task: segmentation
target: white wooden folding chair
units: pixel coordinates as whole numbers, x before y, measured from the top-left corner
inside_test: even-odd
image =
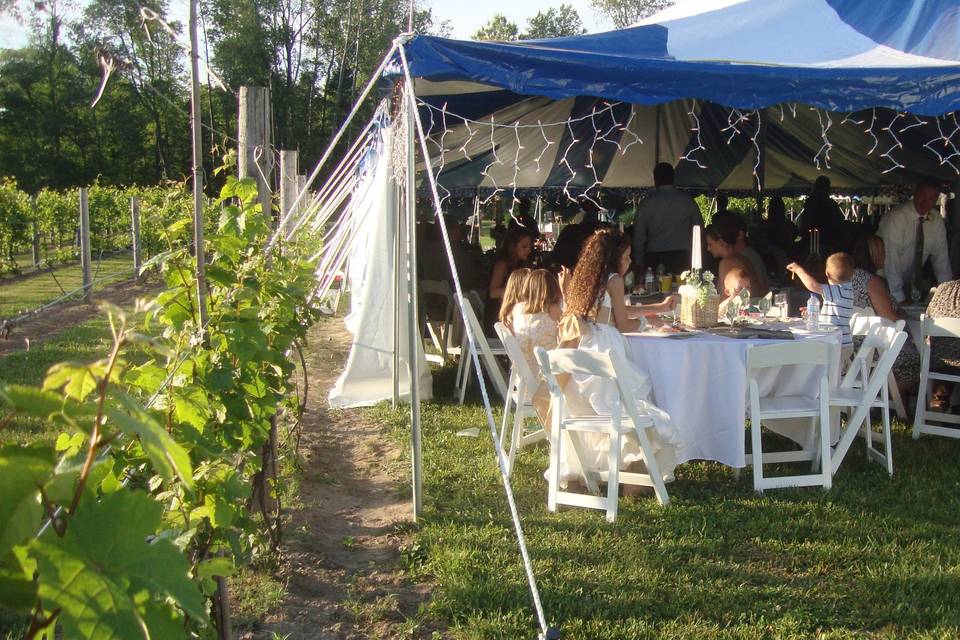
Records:
[[[829,393],[828,374],[831,346],[818,342],[789,343],[749,347],[746,355],[752,450],[746,461],[753,466],[754,489],[759,492],[772,488],[818,486],[829,489],[832,483],[829,461],[830,445]],[[818,366],[824,368],[819,383],[819,397],[768,395],[761,397],[757,374],[763,370],[797,365]],[[801,451],[763,452],[761,430],[764,419],[813,418],[805,445]],[[803,461],[812,460],[814,468],[819,467],[819,471],[799,475],[768,477],[764,475],[763,464]]]
[[[457,316],[460,320],[461,338],[461,343],[458,349],[459,354],[458,368],[454,386],[458,389],[461,405],[463,401],[463,392],[465,392],[466,384],[465,377],[468,371],[468,365],[470,358],[470,346],[465,328],[463,325],[463,312]],[[485,306],[483,300],[478,292],[470,290],[463,295],[469,300],[475,315],[477,318],[484,316]]]
[[[844,408],[848,418],[831,455],[832,474],[836,472],[857,435],[864,429],[870,434],[866,444],[869,457],[887,466],[888,473],[892,473],[892,447],[890,439],[888,389],[888,375],[907,338],[906,333],[893,327],[874,326],[870,330],[840,386],[831,390],[831,406]],[[870,422],[870,409],[880,407],[884,418],[884,430],[885,452],[874,449],[872,429]]]
[[[887,326],[877,323],[870,327],[839,386],[830,390],[830,406],[841,408],[848,416],[847,425],[833,451],[832,469],[834,474],[857,432],[863,432],[867,457],[884,465],[891,477],[893,473],[892,442],[890,423],[889,375],[893,364],[907,338],[901,320],[899,329],[895,326]],[[883,429],[882,434],[874,434],[869,413],[874,407],[881,411]],[[878,438],[885,444],[882,452],[873,446]]]
[[[486,337],[471,302],[465,296],[460,301],[468,323],[474,336],[482,365],[492,380],[494,388],[501,398],[506,398],[508,394],[506,379],[503,371],[495,357],[499,355],[506,355],[506,352],[499,340],[493,341]],[[464,371],[459,389],[459,401],[461,405],[464,401],[466,389],[470,379],[472,370],[472,351],[474,347],[470,344],[465,331],[464,336],[465,344],[461,351],[461,359],[464,365]]]
[[[921,315],[921,341],[919,345],[921,352],[921,372],[912,437],[917,440],[921,434],[937,435],[952,438],[960,438],[960,427],[947,425],[960,425],[960,416],[928,409],[927,405],[932,395],[930,381],[935,380],[955,383],[960,381],[960,376],[941,371],[932,370],[932,356],[930,338],[947,338],[960,339],[960,319],[948,318],[934,318]],[[931,420],[941,424],[930,424]]]
[[[429,319],[425,312],[423,315],[427,330],[433,345],[440,351],[439,364],[443,365],[447,362],[451,330],[453,326],[454,304],[452,291],[448,282],[444,280],[421,280],[418,285],[421,298],[425,301],[432,297],[436,299],[442,298],[445,302],[444,316],[442,321]],[[430,361],[437,361],[437,355],[428,353],[426,358]]]
[[[647,415],[641,415],[629,391],[621,387],[619,370],[626,365],[619,362],[617,355],[576,349],[559,349],[548,351],[538,347],[535,353],[551,395],[551,463],[549,473],[548,509],[555,512],[559,504],[605,510],[608,522],[614,522],[617,514],[619,484],[633,484],[653,487],[658,501],[662,505],[669,504],[669,497],[646,430],[654,427],[653,422]],[[587,495],[560,490],[560,466],[564,455],[565,433],[571,436],[569,439],[583,466],[584,456],[580,454],[577,446],[579,433],[606,434],[609,443],[606,472],[583,467],[589,487],[595,477],[607,480],[607,496]],[[572,415],[568,412],[563,392],[555,376],[563,374],[581,374],[597,376],[616,388],[620,400],[614,404],[610,415]],[[621,442],[624,437],[634,437],[640,446],[648,473],[621,472]]]
[[[524,426],[526,418],[533,416],[539,419],[531,399],[540,383],[540,377],[531,370],[518,341],[502,323],[495,323],[495,329],[511,362],[511,367],[500,432],[500,445],[504,446],[512,411],[513,415],[511,437],[508,458],[508,475],[512,473],[516,452],[520,448],[537,442],[547,437],[542,425],[534,431],[526,433]]]
[[[902,319],[894,322],[873,314],[872,308],[868,307],[856,312],[850,318],[851,336],[866,336],[871,327],[876,326],[892,327],[899,331],[903,330],[906,323]],[[897,415],[903,420],[908,420],[908,414],[892,370],[888,376],[889,399]]]

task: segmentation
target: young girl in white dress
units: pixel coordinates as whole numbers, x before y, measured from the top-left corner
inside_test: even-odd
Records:
[[[675,305],[675,299],[671,297],[659,304],[632,306],[626,304],[623,276],[631,265],[631,243],[615,230],[602,229],[595,232],[584,245],[566,291],[564,314],[559,324],[558,339],[560,348],[577,348],[606,353],[617,353],[625,366],[619,381],[629,388],[640,413],[651,416],[655,427],[651,440],[660,469],[665,478],[671,479],[676,463],[676,452],[680,443],[678,433],[671,423],[669,415],[654,405],[650,397],[652,385],[648,375],[629,360],[623,334],[642,330],[646,325],[646,316],[669,312]],[[619,402],[617,390],[609,382],[592,376],[574,375],[565,388],[565,398],[578,394],[596,414],[610,414],[612,402]],[[588,462],[593,468],[604,469],[606,459],[606,438],[583,438],[592,459]],[[624,439],[622,458],[624,465],[642,460],[642,453],[633,439]]]

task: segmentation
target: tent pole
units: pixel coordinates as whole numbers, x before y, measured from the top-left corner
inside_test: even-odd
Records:
[[[422,458],[419,392],[419,369],[420,329],[417,306],[418,298],[417,273],[417,248],[415,202],[415,139],[416,133],[414,120],[416,105],[413,95],[413,86],[408,84],[406,88],[408,99],[406,114],[406,156],[407,160],[406,175],[406,211],[408,254],[407,266],[409,281],[408,293],[409,315],[409,380],[410,396],[411,428],[414,522],[418,519],[422,512]]]
[[[400,257],[401,243],[400,239],[402,214],[399,203],[399,185],[393,184],[395,210],[392,206],[389,209],[394,218],[394,237],[393,241],[394,261],[393,314],[393,344],[392,367],[392,379],[393,385],[392,406],[395,410],[399,403],[399,374],[400,326],[400,302],[399,289],[402,281]]]

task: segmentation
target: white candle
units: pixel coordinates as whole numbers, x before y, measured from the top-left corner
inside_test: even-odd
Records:
[[[701,227],[697,225],[693,227],[692,254],[691,269],[702,269],[701,240]]]

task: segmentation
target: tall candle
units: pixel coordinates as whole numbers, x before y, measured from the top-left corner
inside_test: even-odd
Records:
[[[693,227],[693,233],[691,261],[691,269],[702,269],[701,240],[701,228],[698,224]]]

